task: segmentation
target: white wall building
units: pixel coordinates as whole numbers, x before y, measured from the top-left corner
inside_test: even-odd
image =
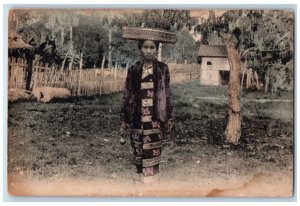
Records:
[[[201,65],[201,83],[207,85],[224,85],[228,84],[229,79],[230,69],[227,50],[225,45],[201,45],[199,49],[198,55],[198,59]]]

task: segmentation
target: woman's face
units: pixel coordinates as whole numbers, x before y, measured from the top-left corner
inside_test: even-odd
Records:
[[[157,49],[154,41],[146,40],[143,44],[141,48],[141,52],[142,52],[144,58],[148,60],[154,59],[155,55]]]

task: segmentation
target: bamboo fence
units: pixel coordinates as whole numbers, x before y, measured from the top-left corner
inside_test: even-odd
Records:
[[[119,68],[105,69],[98,68],[94,69],[81,69],[65,70],[61,71],[60,66],[54,65],[50,66],[47,64],[44,65],[39,62],[33,62],[32,67],[32,73],[30,85],[30,89],[43,86],[68,88],[70,91],[72,96],[87,96],[107,94],[123,91],[123,89],[127,73],[126,69]],[[169,64],[170,75],[172,84],[181,83],[199,79],[200,75],[200,65],[192,64]],[[18,62],[11,60],[9,66],[9,87],[14,88],[24,88],[26,84],[26,70],[27,66],[26,61],[21,60]]]
[[[197,64],[168,64],[169,69],[170,73],[171,84],[175,84],[187,82],[195,80],[200,79],[201,73],[201,65]]]
[[[26,60],[22,59],[11,58],[9,59],[8,72],[8,87],[11,88],[18,88],[25,89],[26,87],[26,80],[28,64],[27,64]]]

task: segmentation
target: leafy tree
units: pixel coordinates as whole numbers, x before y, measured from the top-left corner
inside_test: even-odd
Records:
[[[108,39],[107,36],[107,32],[103,26],[101,22],[99,22],[98,18],[93,16],[80,16],[79,21],[78,27],[74,28],[74,48],[77,52],[77,56],[81,52],[83,53],[84,63],[86,68],[96,67],[100,68],[102,58],[107,46]]]
[[[229,117],[227,126],[225,132],[224,132],[226,139],[229,143],[238,144],[241,133],[241,122],[240,99],[240,82],[239,78],[241,66],[241,60],[245,58],[252,61],[252,65],[255,65],[254,69],[258,71],[266,71],[266,67],[269,67],[269,65],[279,61],[283,54],[281,53],[280,46],[285,44],[280,44],[275,40],[282,39],[283,31],[284,30],[291,34],[290,24],[286,24],[286,20],[287,15],[279,14],[274,15],[275,11],[272,11],[265,14],[264,11],[256,10],[228,10],[222,17],[217,19],[215,23],[208,22],[197,28],[203,33],[205,38],[209,38],[213,32],[206,30],[216,30],[223,41],[226,44],[228,52],[228,57],[231,69],[229,85]],[[271,87],[275,93],[281,86],[291,82],[290,80],[285,81],[284,79],[290,79],[291,75],[284,75],[284,68],[287,72],[291,72],[290,66],[284,67],[277,65],[281,63],[277,63],[270,71],[265,72],[270,80]],[[287,35],[287,44],[293,43],[292,35]],[[271,53],[271,58],[264,57],[265,53]],[[254,54],[254,57],[249,56]],[[260,74],[263,72],[257,72]]]
[[[240,56],[238,49],[239,43],[239,38],[236,31],[236,26],[234,25],[235,21],[228,21],[227,19],[223,19],[218,21],[214,24],[208,23],[206,29],[212,29],[218,32],[219,36],[221,37],[227,48],[228,54],[228,58],[231,71],[230,72],[230,76],[228,88],[229,103],[228,120],[226,129],[224,133],[227,142],[234,144],[238,144],[240,139],[241,133],[241,120],[240,97],[240,85],[239,76],[241,67]],[[236,19],[238,19],[238,14],[237,16],[235,12],[233,16]],[[206,33],[210,34],[213,32],[208,32]]]
[[[163,29],[171,31],[176,31],[181,29],[182,27],[187,25],[191,20],[190,16],[190,12],[187,10],[183,10],[167,9],[163,10],[159,9],[145,9],[147,10],[143,10],[143,12],[130,15],[126,14],[126,19],[128,19],[126,26],[140,27],[143,23],[145,28],[146,27]]]
[[[192,52],[194,49],[194,43],[188,33],[193,22],[189,15],[189,11],[185,10],[144,10],[140,12],[129,12],[122,15],[112,15],[107,11],[65,10],[16,10],[10,14],[11,27],[18,30],[27,42],[34,46],[37,60],[44,60],[53,63],[61,64],[62,69],[78,62],[80,57],[80,53],[83,53],[84,65],[85,68],[99,67],[103,65],[108,66],[111,64],[115,65],[117,64],[123,67],[133,63],[140,58],[140,52],[137,47],[137,43],[122,39],[122,27],[127,26],[140,27],[143,23],[145,27],[149,27],[175,31],[178,35],[179,42],[176,49],[173,53],[174,45],[170,45],[164,44],[163,49],[165,60],[169,62],[176,60],[175,56],[179,57],[178,62],[182,63],[185,60],[192,63],[195,58]]]
[[[119,65],[124,68],[127,67],[129,67],[127,66],[133,64],[138,60],[139,60],[141,56],[141,52],[139,50],[137,46],[137,42],[135,41],[124,40],[122,37],[122,31],[120,27],[117,27],[117,28],[114,33],[113,38],[113,45],[114,49],[113,56],[113,62],[118,62]]]
[[[176,63],[186,63],[184,62],[191,63],[195,63],[197,58],[197,47],[196,43],[190,34],[190,32],[187,27],[184,26],[177,34],[177,41],[175,45],[170,44],[166,44],[164,50],[163,48],[164,53],[163,51],[164,56],[168,57],[169,58],[165,61]]]

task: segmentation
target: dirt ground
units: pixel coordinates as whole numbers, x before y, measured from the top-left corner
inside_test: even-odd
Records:
[[[9,103],[8,118],[8,189],[11,194],[18,195],[75,195],[98,196],[152,196],[156,197],[183,196],[199,197],[206,196],[276,196],[287,197],[293,195],[293,156],[294,152],[293,115],[293,94],[283,93],[279,96],[273,96],[257,92],[242,92],[242,137],[239,145],[235,146],[224,143],[223,133],[225,129],[227,120],[227,104],[226,87],[202,86],[196,81],[189,83],[173,86],[175,105],[175,127],[172,133],[165,137],[162,155],[162,178],[160,182],[153,185],[137,185],[133,183],[132,176],[133,166],[131,162],[132,154],[128,136],[124,145],[119,143],[121,136],[119,132],[119,114],[122,95],[120,93],[98,97],[76,98],[43,104],[31,101]]]

